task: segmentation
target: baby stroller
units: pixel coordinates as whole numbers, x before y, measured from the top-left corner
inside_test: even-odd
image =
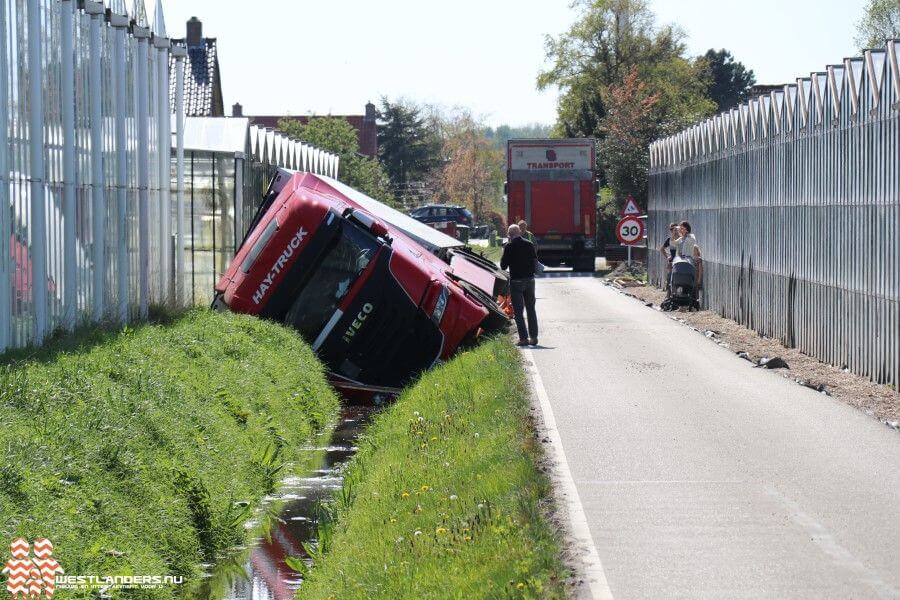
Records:
[[[675,256],[672,262],[672,269],[670,277],[669,295],[661,305],[661,309],[665,311],[675,310],[680,307],[687,307],[691,310],[700,310],[699,297],[696,276],[696,267],[690,258],[682,256]]]

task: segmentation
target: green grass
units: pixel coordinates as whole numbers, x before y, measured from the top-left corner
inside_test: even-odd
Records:
[[[90,330],[55,340],[46,348],[5,355],[0,374],[0,539],[47,537],[54,542],[56,556],[68,575],[183,575],[190,581],[198,577],[201,564],[245,537],[243,523],[262,496],[272,490],[290,463],[302,457],[300,447],[335,418],[339,404],[311,350],[292,331],[254,318],[196,310],[163,323],[119,330]],[[172,597],[174,588],[130,594],[139,597]]]
[[[565,572],[560,560],[560,543],[544,517],[542,506],[550,493],[549,482],[535,469],[539,451],[526,417],[528,401],[519,355],[507,339],[494,339],[425,375],[402,395],[397,403],[378,416],[360,443],[360,451],[349,464],[343,488],[328,511],[332,520],[321,527],[319,548],[314,552],[315,564],[299,592],[298,598],[416,598],[563,597]]]
[[[472,249],[486,258],[493,261],[498,264],[502,256],[503,250],[503,246],[496,246],[490,247],[482,247],[474,248]]]

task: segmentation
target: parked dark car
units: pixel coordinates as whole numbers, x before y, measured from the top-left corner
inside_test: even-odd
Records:
[[[433,204],[429,204],[415,209],[410,212],[410,216],[423,223],[434,223],[447,222],[451,221],[463,225],[472,226],[474,221],[472,212],[465,208],[460,206]]]

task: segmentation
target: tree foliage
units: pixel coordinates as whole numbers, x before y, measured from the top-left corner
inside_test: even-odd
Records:
[[[855,42],[861,50],[868,48],[882,47],[885,40],[900,37],[900,0],[868,0],[864,10],[863,16],[857,24]]]
[[[649,92],[645,83],[640,80],[637,69],[633,66],[620,83],[610,87],[608,95],[608,113],[603,122],[602,131],[604,135],[600,154],[605,168],[608,185],[624,198],[631,196],[637,199],[646,199],[649,162],[648,157],[648,148],[655,132],[654,109],[660,97]]]
[[[484,131],[484,136],[498,148],[505,152],[507,148],[507,142],[511,139],[538,138],[549,138],[552,134],[552,126],[539,123],[533,123],[521,126],[512,126],[505,124],[494,128],[490,127],[486,127]]]
[[[753,70],[748,70],[742,63],[735,61],[731,53],[723,49],[719,50],[709,49],[704,56],[709,74],[709,85],[707,93],[710,99],[716,103],[719,111],[726,111],[736,106],[748,98],[752,87],[757,82]]]
[[[304,141],[320,149],[337,154],[340,158],[339,177],[342,182],[380,201],[393,205],[397,203],[391,192],[389,180],[381,165],[376,161],[360,154],[357,132],[344,118],[330,117],[312,117],[307,124],[289,119],[282,119],[277,127],[286,134]]]
[[[618,124],[605,122],[614,104],[619,120],[637,119],[641,123],[640,138],[647,141],[672,133],[714,111],[717,105],[708,98],[709,74],[705,60],[688,58],[682,32],[673,25],[658,26],[646,0],[576,0],[574,5],[581,14],[568,31],[557,37],[548,37],[546,43],[547,56],[553,65],[538,76],[538,87],[558,86],[561,92],[555,133],[567,137],[595,137],[600,140],[602,165],[607,172],[616,174],[609,182],[619,204],[633,190],[645,190],[634,195],[639,202],[646,202],[646,185],[625,184],[646,177],[646,166],[636,159],[642,154],[646,160],[646,147],[627,153],[622,149],[623,138],[612,140],[607,147],[606,136],[622,130]],[[603,148],[621,149],[609,157],[602,156]],[[640,96],[627,96],[640,91]],[[646,103],[651,96],[655,101]]]
[[[467,112],[443,119],[441,130],[443,134],[442,153],[444,161],[439,178],[437,199],[446,202],[459,203],[473,210],[476,222],[481,223],[489,212],[501,204],[505,157],[504,152],[492,144],[484,135],[484,126]]]
[[[379,159],[389,179],[395,196],[405,201],[408,196],[415,196],[411,187],[415,187],[427,178],[431,172],[440,162],[440,144],[436,134],[423,112],[422,108],[411,103],[400,101],[392,103],[386,98],[382,98],[379,114],[378,133]]]

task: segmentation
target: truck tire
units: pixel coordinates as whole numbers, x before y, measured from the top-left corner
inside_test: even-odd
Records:
[[[576,259],[573,265],[573,271],[591,273],[595,272],[595,257],[592,255],[588,256],[583,256]]]
[[[474,299],[488,310],[488,315],[485,317],[480,326],[488,335],[508,331],[510,324],[509,318],[500,308],[495,301],[491,298],[481,289],[463,280],[458,280],[457,282],[469,296]]]

